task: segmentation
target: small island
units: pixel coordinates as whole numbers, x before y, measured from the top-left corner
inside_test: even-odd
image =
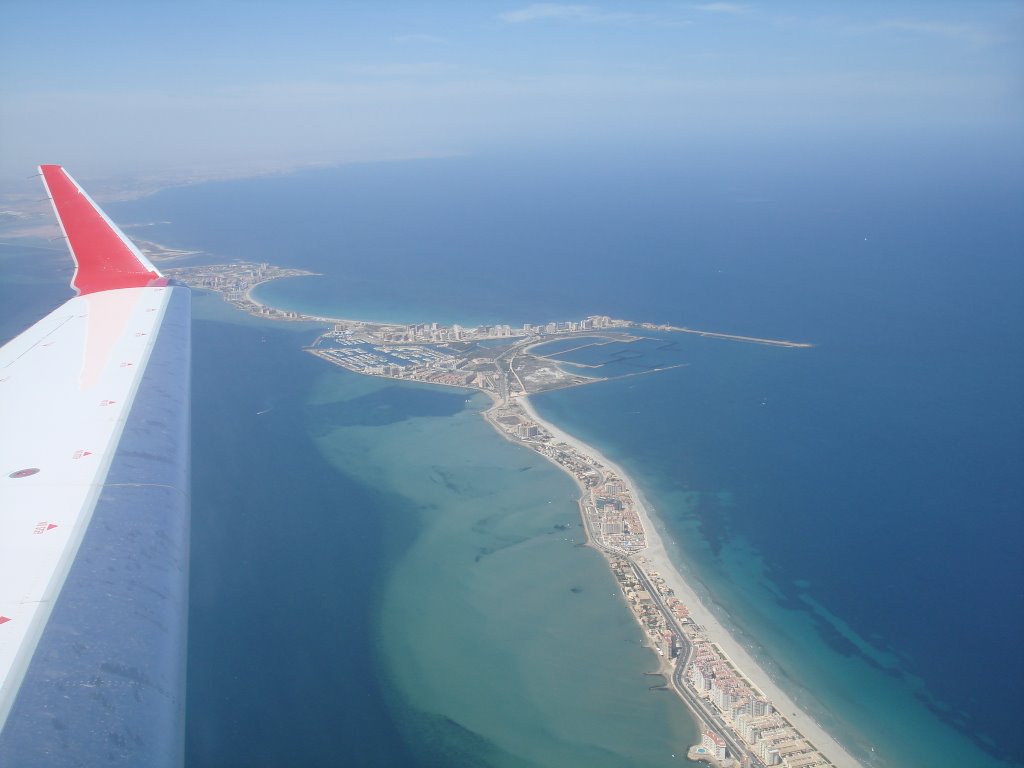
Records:
[[[580,342],[559,354],[612,342],[629,343],[641,340],[645,331],[681,332],[723,340],[788,348],[808,348],[811,344],[728,334],[594,316],[579,320],[513,327],[501,324],[467,328],[427,323],[404,325],[315,316],[268,307],[252,298],[253,287],[278,278],[315,274],[302,270],[243,262],[231,264],[166,269],[167,276],[195,288],[214,291],[242,311],[273,320],[314,322],[329,325],[305,350],[330,363],[364,375],[480,390],[492,400],[483,415],[500,435],[538,453],[568,473],[580,487],[579,509],[588,544],[603,555],[659,664],[659,672],[700,723],[701,742],[689,748],[688,758],[719,766],[856,767],[860,764],[777,686],[760,665],[707,608],[672,563],[647,508],[628,475],[599,452],[542,419],[529,403],[529,394],[609,380],[565,370],[565,363],[543,353],[542,347],[552,341],[571,338]],[[666,367],[626,375],[657,373]]]

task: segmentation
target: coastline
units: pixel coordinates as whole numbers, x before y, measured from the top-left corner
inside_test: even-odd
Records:
[[[838,768],[864,768],[861,764],[822,726],[796,703],[771,677],[761,665],[732,635],[703,602],[686,580],[671,559],[645,500],[630,476],[617,464],[611,461],[599,451],[544,419],[539,415],[526,395],[517,397],[517,402],[527,415],[549,432],[555,439],[566,443],[581,453],[596,459],[620,477],[633,491],[634,507],[643,524],[646,535],[646,548],[635,558],[650,569],[658,571],[675,594],[686,605],[693,620],[705,628],[709,639],[720,647],[754,685],[771,700],[777,709]],[[578,478],[573,477],[582,494],[588,490]],[[669,669],[669,661],[659,656],[660,667]],[[492,423],[496,430],[505,437],[505,432]]]
[[[611,546],[591,529],[586,506],[592,491],[578,465],[568,466],[554,454],[533,446],[570,475],[580,491],[579,510],[589,545],[598,550],[617,579],[624,569],[634,571],[642,583],[636,588],[654,592],[654,578],[689,615],[685,629],[659,600],[660,613],[671,621],[660,629],[674,629],[681,635],[690,635],[686,657],[673,663],[649,631],[635,606],[632,612],[662,672],[703,733],[699,748],[708,734],[722,733],[723,727],[733,733],[726,737],[729,750],[739,756],[751,752],[753,742],[743,742],[733,723],[714,714],[706,694],[701,694],[687,678],[693,653],[712,653],[758,696],[767,700],[784,723],[772,727],[790,729],[787,739],[805,739],[797,754],[807,755],[806,749],[817,751],[819,765],[846,768],[864,768],[827,730],[799,706],[705,605],[670,558],[652,510],[629,475],[594,448],[540,417],[529,400],[529,391],[513,364],[522,344],[531,344],[528,336],[518,344],[492,361],[499,379],[482,385],[474,373],[475,385],[468,380],[438,380],[434,377],[389,370],[399,366],[348,362],[311,347],[305,350],[329,362],[365,375],[425,383],[444,384],[487,394],[492,404],[480,414],[503,438],[523,444],[522,435],[513,435],[508,426],[509,411],[518,411],[549,434],[552,444],[563,443],[592,469],[603,466],[619,479],[620,491],[635,516],[633,534],[627,535],[626,547]],[[373,342],[368,336],[362,342],[395,344],[394,333],[402,337],[398,344],[425,343],[414,335],[418,327],[316,316],[279,310],[255,299],[251,293],[258,285],[277,278],[312,273],[244,263],[196,268],[219,271],[213,282],[194,286],[219,291],[228,303],[250,314],[268,319],[328,323],[335,327],[320,338],[371,331],[380,336]],[[789,347],[806,347],[811,345],[794,342],[727,335],[602,318],[610,325],[696,333],[729,340]]]

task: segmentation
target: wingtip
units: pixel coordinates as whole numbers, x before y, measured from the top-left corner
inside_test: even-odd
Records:
[[[42,178],[44,184],[49,189],[50,182],[61,175],[68,176],[66,170],[60,164],[42,164],[37,167],[38,172],[38,176]]]
[[[161,274],[130,239],[114,224],[65,169],[58,165],[40,165],[40,174],[76,266],[71,285],[80,295],[118,288],[145,287],[162,278]]]

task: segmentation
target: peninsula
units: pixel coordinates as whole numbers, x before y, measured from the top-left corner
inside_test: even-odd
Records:
[[[588,544],[604,556],[671,689],[683,700],[700,727],[701,741],[689,748],[688,757],[715,765],[859,768],[860,764],[772,680],[765,670],[698,597],[671,560],[649,510],[630,476],[599,452],[541,418],[529,402],[529,394],[608,380],[604,377],[568,371],[556,355],[603,344],[637,342],[645,331],[682,332],[729,341],[802,349],[810,344],[718,333],[594,316],[575,321],[518,326],[496,325],[467,328],[429,323],[402,325],[306,315],[265,306],[252,297],[252,288],[268,280],[312,273],[260,264],[237,263],[165,270],[169,276],[193,287],[219,292],[225,300],[249,314],[278,320],[326,323],[330,325],[305,351],[359,374],[480,390],[492,399],[483,415],[500,435],[538,453],[567,472],[579,486],[579,509]],[[579,343],[546,355],[543,346],[567,338]]]

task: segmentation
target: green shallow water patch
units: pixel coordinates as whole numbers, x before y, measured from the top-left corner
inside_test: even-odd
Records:
[[[404,499],[419,523],[412,541],[386,576],[378,622],[382,664],[395,695],[395,705],[410,740],[448,764],[511,766],[663,766],[684,764],[686,747],[696,736],[689,714],[672,694],[648,689],[660,679],[643,675],[657,666],[601,557],[582,543],[574,482],[531,451],[505,442],[479,417],[484,398],[466,395],[463,410],[453,415],[413,415],[427,407],[424,393],[433,393],[450,405],[451,391],[365,379],[355,390],[339,386],[332,373],[321,380],[312,398],[318,413],[346,413],[346,404],[395,401],[389,411],[408,413],[407,418],[371,425],[346,417],[332,428],[321,418],[316,433],[316,444],[332,464]],[[400,405],[407,392],[418,405],[411,409]]]

